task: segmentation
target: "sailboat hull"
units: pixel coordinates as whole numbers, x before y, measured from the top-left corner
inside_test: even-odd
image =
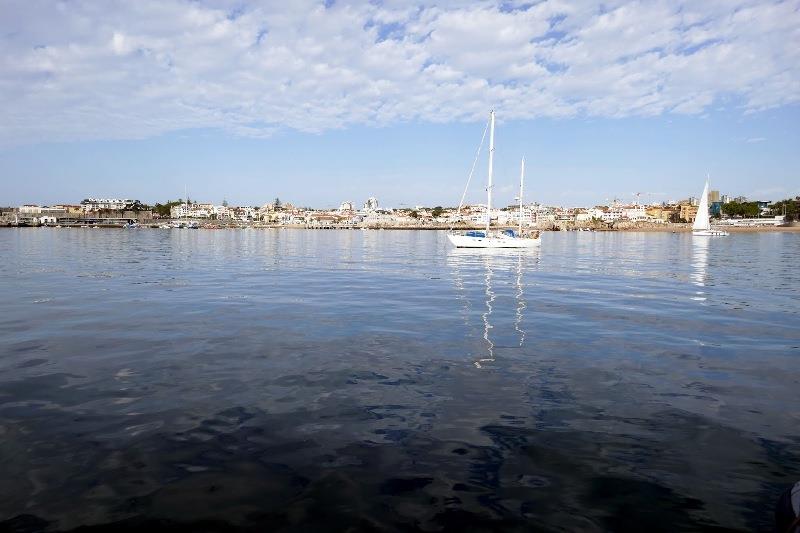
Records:
[[[541,245],[541,237],[535,238],[513,237],[502,235],[498,236],[480,237],[456,234],[447,234],[449,241],[458,248],[534,248]]]
[[[693,230],[693,236],[710,237],[717,236],[727,236],[730,234],[727,232],[722,230],[708,229],[703,229],[699,230]]]

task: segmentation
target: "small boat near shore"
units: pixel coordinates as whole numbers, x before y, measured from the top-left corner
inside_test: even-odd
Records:
[[[707,177],[703,191],[700,200],[697,213],[692,228],[692,232],[693,236],[707,237],[720,236],[727,236],[730,234],[723,230],[712,228],[710,220],[708,200],[709,182],[709,178]]]

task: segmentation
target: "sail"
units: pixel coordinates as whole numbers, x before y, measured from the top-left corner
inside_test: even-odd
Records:
[[[707,180],[705,185],[700,201],[696,217],[693,226],[693,230],[709,230],[710,228],[709,210],[708,201],[708,189],[709,185]]]

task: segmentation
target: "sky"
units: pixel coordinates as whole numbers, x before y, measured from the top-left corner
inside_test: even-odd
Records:
[[[0,205],[75,203],[86,197],[120,197],[154,203],[182,197],[234,205],[261,205],[277,197],[295,205],[329,207],[375,195],[383,206],[457,205],[492,108],[496,111],[495,193],[500,204],[512,202],[517,190],[520,158],[526,157],[526,199],[553,205],[595,205],[612,199],[661,201],[699,195],[706,175],[720,192],[770,200],[800,195],[800,0],[606,1],[571,0],[398,2],[193,0],[0,0]],[[483,200],[487,168],[485,146],[466,200]]]

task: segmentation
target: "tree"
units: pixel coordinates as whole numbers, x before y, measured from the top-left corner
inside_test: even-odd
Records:
[[[437,206],[432,209],[431,214],[433,218],[438,218],[442,214],[444,210],[441,206]]]
[[[227,207],[228,207],[228,203],[226,199],[223,199],[222,206]]]
[[[276,197],[273,203],[274,208],[276,208],[276,209],[281,207],[281,202],[279,198],[277,197]]]
[[[180,199],[176,201],[168,201],[164,204],[156,203],[154,207],[153,206],[153,211],[161,217],[169,217],[171,214],[171,208],[180,205],[184,202]]]
[[[419,216],[418,212],[416,210],[412,210],[410,214],[411,217],[415,219],[417,219]]]
[[[758,216],[759,210],[758,202],[737,202],[733,201],[722,205],[722,212],[731,217],[741,217],[750,218]]]
[[[125,206],[125,209],[135,211],[144,211],[151,210],[151,207],[145,204],[138,200],[136,200]]]
[[[770,206],[771,214],[775,216],[785,215],[787,221],[791,221],[800,219],[800,197],[793,199],[787,199],[776,202]]]

